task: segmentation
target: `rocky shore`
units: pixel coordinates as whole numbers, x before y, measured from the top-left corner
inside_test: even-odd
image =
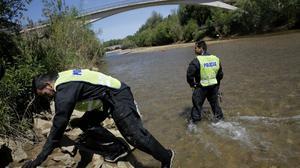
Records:
[[[43,114],[36,116],[34,120],[34,130],[36,138],[38,142],[34,142],[29,140],[23,139],[0,138],[0,154],[1,158],[0,164],[0,168],[5,167],[21,167],[27,160],[34,159],[41,150],[52,125],[52,120],[53,114],[43,113]],[[61,142],[61,146],[58,148],[56,148],[43,164],[39,167],[59,168],[72,167],[76,167],[77,163],[82,159],[78,151],[74,157],[74,140],[83,132],[79,129],[72,129],[68,127],[65,132],[64,136]],[[111,163],[105,162],[101,155],[94,154],[92,160],[87,167],[96,168],[132,168],[134,167],[130,162],[125,159],[116,163]],[[112,119],[106,119],[102,125],[118,137],[122,137],[118,130],[116,128],[114,123]],[[70,118],[76,118],[81,117],[83,113],[75,110]],[[27,134],[33,134],[32,132]]]

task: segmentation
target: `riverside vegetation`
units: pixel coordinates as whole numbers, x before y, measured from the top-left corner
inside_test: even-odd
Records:
[[[180,5],[178,10],[173,12],[168,17],[164,18],[159,13],[153,12],[152,16],[145,23],[134,35],[121,39],[112,40],[104,42],[104,46],[121,45],[123,49],[150,46],[156,46],[182,42],[188,42],[203,38],[207,36],[213,38],[221,38],[240,35],[244,35],[264,33],[274,31],[294,29],[299,29],[300,13],[300,0],[248,0],[231,0],[228,2],[239,8],[238,10],[230,11],[222,9],[196,5]]]
[[[62,1],[48,0],[44,0],[44,14],[48,20],[49,26],[41,30],[27,32],[20,34],[20,21],[22,12],[25,10],[25,6],[30,3],[30,0],[25,1],[11,0],[3,0],[0,5],[1,10],[0,53],[0,63],[5,66],[6,72],[0,83],[0,136],[25,137],[29,136],[24,133],[28,128],[32,127],[32,113],[49,109],[49,103],[42,98],[36,98],[33,104],[29,106],[30,102],[33,98],[33,94],[31,88],[31,81],[34,76],[38,74],[50,71],[55,72],[70,68],[91,68],[99,65],[101,57],[103,56],[103,48],[95,33],[88,26],[84,24],[84,20],[77,20],[78,12],[74,9],[68,8]]]
[[[231,3],[239,8],[237,11],[231,11],[195,5],[180,5],[178,11],[174,11],[168,17],[164,18],[158,13],[153,12],[152,16],[145,23],[134,35],[121,39],[108,41],[101,44],[94,32],[89,29],[89,26],[84,24],[84,20],[75,19],[78,15],[78,11],[69,8],[60,0],[44,0],[44,14],[48,20],[49,26],[42,30],[20,34],[20,22],[22,11],[26,10],[26,4],[30,4],[31,0],[20,1],[16,0],[2,0],[0,6],[1,17],[0,22],[0,64],[5,65],[6,73],[0,84],[0,136],[10,135],[11,136],[27,135],[22,133],[31,127],[30,120],[32,120],[32,113],[50,108],[48,102],[40,98],[36,99],[32,106],[28,106],[33,97],[31,89],[31,81],[32,77],[40,73],[51,71],[59,71],[70,68],[88,68],[99,66],[100,60],[103,55],[104,47],[121,44],[122,49],[146,46],[155,46],[181,42],[186,42],[193,41],[208,36],[214,38],[221,38],[236,35],[244,35],[262,33],[278,30],[299,29],[300,12],[299,8],[300,0],[239,0],[231,1]]]

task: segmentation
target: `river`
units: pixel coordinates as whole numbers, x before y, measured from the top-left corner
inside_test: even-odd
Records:
[[[165,146],[174,149],[176,153],[174,167],[179,168],[226,167],[230,168],[271,167],[300,167],[300,66],[300,32],[279,35],[259,36],[219,42],[208,45],[208,51],[220,57],[224,73],[224,78],[221,84],[222,100],[221,104],[225,117],[225,121],[214,124],[210,121],[210,106],[206,101],[203,108],[207,113],[206,117],[192,131],[188,130],[187,118],[192,106],[191,97],[192,91],[186,82],[186,70],[190,61],[195,57],[193,46],[171,49],[167,49],[150,52],[118,55],[113,53],[105,57],[106,66],[104,71],[128,84],[131,88],[142,113],[145,127]],[[159,167],[159,163],[150,156],[135,149],[133,155],[141,162],[140,167]]]

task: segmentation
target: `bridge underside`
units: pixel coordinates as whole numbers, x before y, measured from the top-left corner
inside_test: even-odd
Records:
[[[212,0],[147,0],[145,1],[135,2],[133,3],[121,4],[114,6],[112,6],[93,11],[84,13],[83,12],[79,18],[84,18],[87,24],[92,23],[107,17],[120,13],[135,9],[147,7],[154,6],[181,4],[195,4],[207,6],[217,7],[232,10],[238,9],[237,8],[231,5],[224,3],[220,1]],[[21,33],[33,30],[41,29],[47,26],[48,26],[48,24],[44,24],[42,25],[38,25],[34,27],[30,28],[26,28],[21,31]]]
[[[88,23],[92,23],[97,21],[115,14],[121,13],[127,11],[136,9],[141,8],[153,6],[169,5],[188,4],[197,4],[207,6],[217,7],[232,10],[238,9],[237,8],[231,5],[224,3],[220,1],[210,0],[151,0],[153,1],[148,1],[130,4],[114,7],[103,9],[98,10],[91,12],[86,13],[81,16],[85,18],[87,22]]]

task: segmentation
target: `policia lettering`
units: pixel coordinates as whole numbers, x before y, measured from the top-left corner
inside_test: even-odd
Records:
[[[218,71],[220,67],[220,63],[219,58],[213,55],[208,55],[210,56],[197,56],[198,61],[199,59],[200,67],[200,78],[201,76],[200,82],[202,86],[209,86],[214,85],[218,83],[216,78]]]
[[[120,89],[121,85],[121,82],[118,80],[110,76],[108,76],[99,72],[93,71],[91,71],[87,69],[73,69],[75,70],[70,70],[62,72],[59,73],[59,76],[55,83],[55,85],[54,87],[56,91],[56,87],[64,83],[75,81],[86,82],[97,85],[101,85],[116,89]]]

